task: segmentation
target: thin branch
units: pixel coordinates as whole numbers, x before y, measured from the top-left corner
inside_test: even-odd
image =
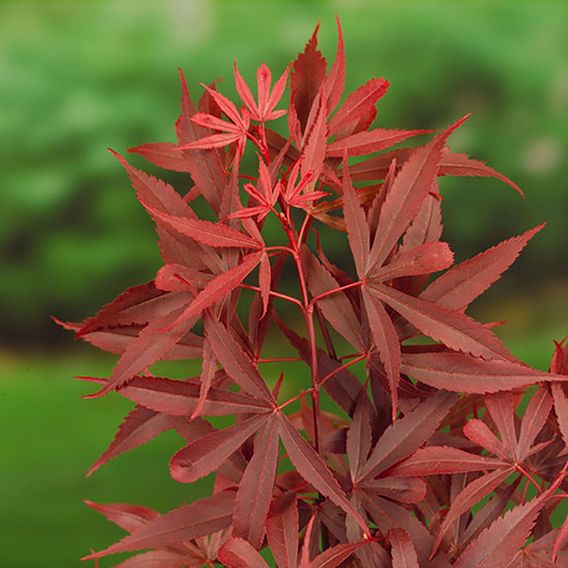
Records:
[[[363,285],[363,281],[358,281],[336,288],[332,289],[322,293],[312,298],[311,303],[314,304],[323,299],[332,295],[343,291],[352,288],[359,287]]]
[[[271,290],[268,292],[272,296],[288,301],[297,305],[303,310],[305,306],[299,300],[293,297]],[[260,287],[252,285],[244,284],[240,284],[241,288],[252,290],[260,293],[261,291]]]

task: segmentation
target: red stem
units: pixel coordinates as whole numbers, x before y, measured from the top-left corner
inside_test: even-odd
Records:
[[[360,354],[359,356],[352,360],[345,363],[333,370],[323,377],[319,383],[320,387],[329,379],[336,375],[338,373],[363,360],[366,358],[366,354]]]
[[[288,301],[297,305],[304,311],[304,304],[297,299],[287,295],[271,290],[268,293],[272,296]],[[261,292],[260,287],[246,284],[241,284],[239,287],[252,290],[257,292]]]
[[[341,292],[348,289],[361,286],[363,283],[363,281],[358,281],[340,287],[329,290],[318,295],[312,298],[311,303],[314,304],[323,299],[334,294]]]
[[[291,223],[290,210],[288,206],[285,216],[279,217],[283,228],[288,237],[290,246],[293,252],[292,256],[296,265],[302,298],[302,311],[304,316],[307,332],[310,354],[310,363],[312,390],[311,394],[312,402],[312,411],[314,427],[314,446],[318,454],[322,446],[321,441],[320,414],[319,395],[318,372],[317,347],[316,336],[314,322],[314,304],[310,302],[308,289],[300,252],[301,242],[295,232]],[[306,220],[305,218],[302,227],[306,226]]]
[[[279,406],[278,409],[281,410],[287,406],[309,394],[312,394],[314,389],[310,388],[296,395]]]
[[[536,488],[539,494],[543,491],[541,488],[533,477],[519,464],[515,464],[515,468]]]

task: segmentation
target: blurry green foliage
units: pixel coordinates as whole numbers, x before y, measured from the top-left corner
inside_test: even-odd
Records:
[[[485,160],[518,182],[528,194],[524,203],[507,187],[494,180],[444,179],[447,236],[460,258],[547,219],[550,227],[532,243],[516,273],[515,289],[530,290],[536,277],[551,281],[566,276],[565,235],[568,200],[566,153],[568,146],[568,33],[568,2],[366,2],[358,1],[262,2],[189,0],[156,2],[0,2],[0,205],[1,303],[0,335],[2,343],[58,337],[47,317],[51,312],[72,320],[86,316],[127,286],[151,278],[159,262],[151,223],[136,203],[124,172],[104,149],[110,146],[120,151],[146,141],[172,140],[178,105],[177,66],[184,68],[195,94],[200,90],[198,83],[226,77],[220,88],[232,94],[232,60],[236,57],[246,78],[262,60],[278,71],[302,48],[317,21],[321,20],[320,42],[329,59],[333,59],[336,36],[334,14],[342,17],[347,49],[349,87],[353,87],[372,74],[388,77],[393,86],[380,107],[379,123],[389,127],[441,127],[472,110],[474,116],[452,141],[453,147]],[[182,189],[187,180],[169,176]]]

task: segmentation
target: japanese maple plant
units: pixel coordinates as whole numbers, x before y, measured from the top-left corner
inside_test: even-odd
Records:
[[[183,441],[169,464],[171,477],[184,484],[212,475],[212,494],[163,514],[139,505],[87,503],[129,533],[119,542],[86,557],[94,560],[114,553],[135,552],[119,566],[186,567],[208,566],[293,568],[349,566],[380,568],[447,567],[568,566],[568,522],[554,529],[550,517],[561,517],[567,488],[568,399],[562,382],[568,373],[568,348],[558,342],[550,371],[534,370],[514,357],[494,333],[495,323],[481,323],[466,314],[467,307],[503,274],[542,225],[504,241],[464,262],[455,263],[449,244],[442,240],[440,177],[449,176],[494,176],[521,192],[515,184],[480,161],[450,150],[446,142],[467,117],[438,132],[375,128],[377,102],[387,93],[389,82],[375,77],[344,97],[345,57],[340,26],[337,53],[330,69],[317,47],[317,29],[303,51],[275,81],[266,65],[258,67],[255,94],[234,64],[237,101],[231,101],[213,86],[206,86],[196,109],[182,77],[181,114],[176,124],[177,143],[149,143],[130,150],[162,168],[190,175],[192,186],[181,194],[167,183],[137,169],[117,153],[139,200],[155,222],[163,264],[153,281],[131,288],[81,324],[61,323],[92,345],[120,356],[110,378],[81,377],[100,386],[91,398],[115,391],[135,403],[110,445],[89,471],[173,428]],[[161,360],[198,360],[200,372],[181,380],[159,376],[152,366]],[[399,142],[427,134],[429,139],[401,149]]]

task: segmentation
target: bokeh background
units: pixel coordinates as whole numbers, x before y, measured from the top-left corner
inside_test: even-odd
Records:
[[[136,201],[122,170],[105,148],[121,150],[144,142],[173,140],[179,97],[177,67],[183,67],[196,94],[200,83],[226,77],[219,89],[232,94],[232,63],[235,56],[244,75],[249,78],[262,60],[278,72],[301,50],[317,22],[321,21],[320,44],[330,60],[335,56],[335,14],[342,18],[348,61],[348,87],[354,88],[371,76],[386,76],[393,85],[380,106],[379,122],[384,127],[433,128],[444,126],[470,111],[475,115],[451,140],[454,148],[486,161],[519,183],[528,195],[524,201],[498,180],[444,179],[446,236],[460,259],[544,221],[549,221],[511,272],[473,309],[480,318],[509,321],[500,332],[516,355],[533,365],[546,369],[553,340],[568,333],[568,116],[568,2],[384,1],[231,2],[200,0],[69,2],[0,2],[0,565],[8,567],[78,567],[79,557],[120,537],[120,532],[82,504],[82,499],[134,502],[166,510],[194,497],[204,485],[191,490],[168,479],[166,462],[178,443],[174,434],[124,456],[86,480],[83,473],[109,442],[128,405],[116,395],[93,401],[79,400],[88,390],[71,377],[82,374],[103,375],[110,371],[113,360],[76,343],[49,320],[50,313],[72,321],[84,318],[128,286],[151,279],[160,264],[151,223]]]

